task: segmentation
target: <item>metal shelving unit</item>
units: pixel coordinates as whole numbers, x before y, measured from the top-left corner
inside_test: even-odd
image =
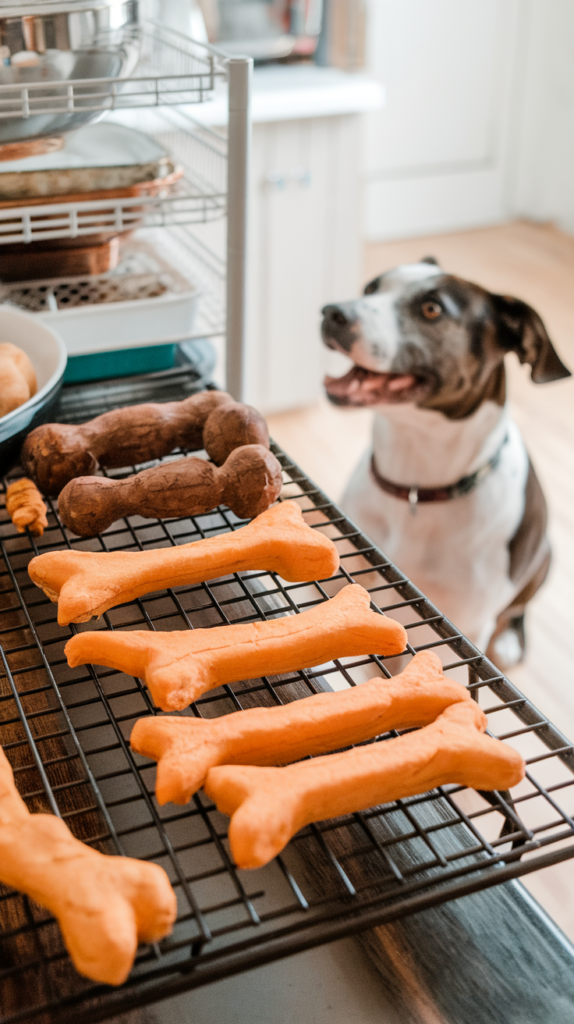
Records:
[[[252,61],[248,58],[232,58],[209,46],[187,38],[155,22],[146,22],[141,26],[140,54],[136,68],[129,77],[0,86],[0,117],[9,118],[81,110],[96,110],[158,139],[184,173],[175,186],[155,194],[124,198],[23,205],[0,210],[0,245],[85,237],[135,230],[162,229],[157,242],[176,262],[182,258],[202,292],[195,337],[227,335],[227,387],[239,398],[243,389],[244,308],[247,182],[250,144],[250,80]],[[228,82],[229,118],[227,133],[213,131],[197,123],[188,108],[209,99],[215,87]],[[223,231],[215,244],[202,238],[199,226],[227,218],[227,250]]]

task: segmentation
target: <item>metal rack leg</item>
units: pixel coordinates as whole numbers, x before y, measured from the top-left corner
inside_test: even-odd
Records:
[[[228,194],[227,227],[226,387],[236,400],[243,400],[245,384],[246,271],[248,195],[251,135],[250,94],[253,62],[251,58],[239,57],[228,60],[229,101],[227,190]]]

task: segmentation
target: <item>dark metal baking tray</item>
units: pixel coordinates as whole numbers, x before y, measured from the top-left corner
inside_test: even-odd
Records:
[[[157,946],[141,948],[129,980],[118,989],[93,984],[74,972],[52,917],[21,895],[0,887],[0,1024],[29,1021],[99,1021],[127,1010],[319,944],[431,907],[574,856],[574,751],[571,743],[403,576],[277,446],[273,447],[284,469],[283,499],[298,501],[309,524],[333,538],[341,554],[341,569],[333,578],[309,584],[287,584],[272,573],[255,572],[152,594],[106,613],[107,628],[182,629],[252,621],[297,612],[323,602],[353,579],[369,590],[374,607],[399,619],[407,626],[410,653],[431,647],[442,659],[449,676],[466,684],[488,714],[490,732],[517,746],[528,760],[527,779],[511,793],[478,794],[455,785],[304,829],[269,867],[249,872],[236,870],[226,838],[227,821],[200,792],[186,807],[158,806],[154,798],[154,764],[131,753],[128,738],[135,719],[156,711],[142,682],[111,670],[68,669],[62,646],[76,628],[57,625],[56,608],[29,580],[26,564],[35,553],[53,549],[132,550],[175,545],[241,528],[242,523],[225,507],[201,516],[160,521],[130,517],[88,542],[71,535],[60,525],[55,501],[50,503],[49,526],[42,539],[17,534],[2,506],[0,513],[0,640],[0,740],[14,768],[18,786],[32,810],[60,813],[75,834],[104,851],[154,860],[166,869],[178,895],[179,914],[173,935]],[[244,681],[204,695],[185,713],[213,717],[246,707],[284,703],[324,689],[351,686],[375,675],[394,675],[405,659],[372,657],[348,658],[284,676]],[[183,397],[197,386],[197,376],[185,368],[145,380],[64,389],[59,419],[76,422],[126,402]]]

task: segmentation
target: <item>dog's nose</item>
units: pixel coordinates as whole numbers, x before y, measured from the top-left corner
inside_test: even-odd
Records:
[[[327,305],[322,309],[322,313],[325,319],[334,324],[340,327],[344,327],[350,322],[341,309],[335,305]]]

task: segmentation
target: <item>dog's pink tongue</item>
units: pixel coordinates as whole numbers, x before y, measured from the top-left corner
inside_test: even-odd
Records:
[[[327,392],[331,397],[352,405],[373,405],[392,398],[415,384],[416,378],[412,375],[398,375],[372,372],[361,367],[355,366],[346,374],[339,378],[325,377],[324,384]]]
[[[410,374],[390,378],[388,382],[388,390],[395,393],[408,389],[414,385],[416,378]]]

